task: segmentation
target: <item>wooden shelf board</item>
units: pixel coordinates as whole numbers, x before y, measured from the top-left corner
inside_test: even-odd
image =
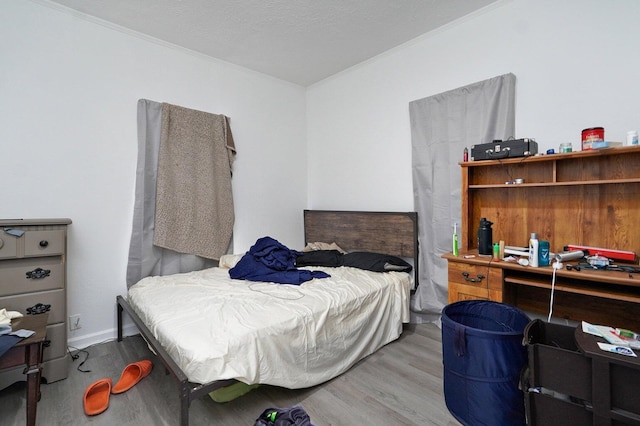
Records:
[[[565,292],[579,294],[596,297],[631,302],[636,303],[640,303],[640,294],[636,295],[629,293],[617,291],[612,291],[610,287],[605,286],[601,289],[596,289],[588,287],[582,287],[577,285],[573,285],[561,282],[559,283],[556,282],[555,286],[555,290]],[[545,282],[513,277],[505,277],[504,282],[510,284],[530,286],[531,287],[543,288],[551,290],[551,282]]]
[[[483,160],[463,162],[457,163],[463,167],[474,167],[490,165],[495,163],[508,164],[513,164],[522,163],[558,161],[571,160],[590,157],[617,155],[622,155],[640,151],[640,146],[624,146],[619,147],[599,149],[583,151],[576,151],[568,153],[558,153],[550,155],[540,155],[528,157],[523,157],[489,160]]]
[[[503,188],[515,188],[538,187],[570,186],[598,185],[607,184],[617,184],[640,183],[640,178],[630,178],[626,179],[609,179],[586,181],[549,182],[513,184],[491,184],[469,185],[469,189],[480,189]]]

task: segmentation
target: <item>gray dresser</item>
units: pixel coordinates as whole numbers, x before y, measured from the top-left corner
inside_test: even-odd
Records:
[[[67,227],[72,220],[64,219],[30,219],[0,220],[0,309],[4,308],[24,314],[36,314],[44,310],[49,312],[46,338],[43,356],[44,363],[42,376],[48,383],[66,378],[68,374],[69,358],[67,347],[66,278],[66,257]],[[27,380],[23,372],[24,367],[0,371],[0,390],[18,381]]]

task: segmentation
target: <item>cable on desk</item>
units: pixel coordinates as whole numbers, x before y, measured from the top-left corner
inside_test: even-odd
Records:
[[[489,280],[491,264],[493,260],[493,257],[491,257],[487,266],[486,281],[487,299],[487,300],[491,300],[489,286]]]
[[[549,307],[548,322],[551,322],[552,315],[553,311],[554,295],[555,290],[556,274],[557,269],[558,269],[563,266],[561,262],[555,262],[553,265],[552,281],[551,288],[550,302]]]

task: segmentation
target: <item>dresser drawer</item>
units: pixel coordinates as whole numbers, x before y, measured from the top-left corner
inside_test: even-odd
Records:
[[[59,256],[38,259],[28,259],[6,260],[0,262],[0,296],[64,288],[64,267]]]
[[[66,245],[65,236],[65,230],[26,230],[22,236],[18,237],[0,232],[0,259],[6,259],[28,257],[53,256],[64,254]]]
[[[65,324],[61,323],[47,326],[46,335],[46,341],[48,341],[48,346],[43,349],[43,360],[46,361],[64,356],[66,351],[66,335]]]
[[[17,245],[17,237],[7,234],[0,230],[0,259],[14,258],[17,257],[18,252]]]
[[[49,383],[67,378],[68,372],[69,360],[67,350],[66,341],[65,324],[55,324],[57,325],[47,326],[45,341],[49,341],[49,345],[43,348],[43,362],[42,379]],[[18,381],[26,381],[27,377],[25,373],[24,365],[16,368],[0,370],[0,390]]]
[[[27,314],[27,309],[39,303],[51,306],[48,319],[49,324],[62,323],[66,321],[66,302],[64,290],[54,290],[52,291],[46,291],[39,293],[23,294],[4,297],[0,297],[0,306],[4,307],[8,310],[17,311],[23,314]]]
[[[25,257],[46,256],[59,255],[64,253],[65,247],[65,230],[43,230],[41,231],[27,231],[23,237],[25,241],[24,253]]]

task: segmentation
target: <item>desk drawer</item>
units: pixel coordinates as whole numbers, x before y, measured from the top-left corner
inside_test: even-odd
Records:
[[[488,267],[484,265],[478,265],[450,262],[448,268],[448,281],[450,282],[478,287],[487,288],[489,284],[493,287],[502,286],[502,274],[500,269]]]
[[[38,259],[29,259],[7,260],[0,262],[0,296],[34,292],[53,289],[64,288],[64,267],[59,257],[50,257]]]
[[[482,299],[490,300],[502,302],[502,270],[499,268],[493,268],[486,265],[481,265],[453,262],[449,261],[448,267],[449,303],[461,300]]]

